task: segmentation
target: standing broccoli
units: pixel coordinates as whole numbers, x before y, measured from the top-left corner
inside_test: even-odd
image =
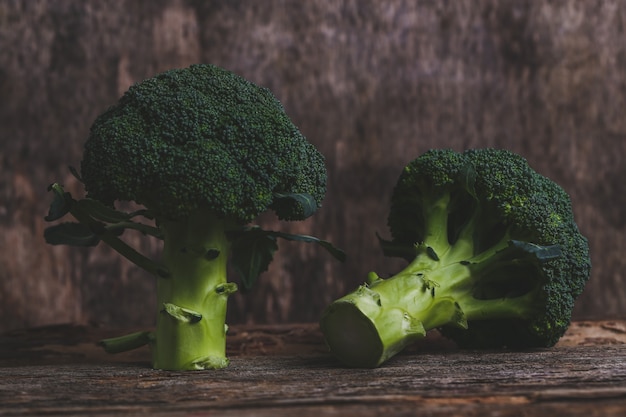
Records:
[[[58,184],[50,186],[55,196],[46,219],[53,222],[70,212],[80,223],[62,223],[48,228],[44,234],[48,243],[90,246],[102,240],[130,260],[158,277],[157,289],[158,309],[156,332],[143,332],[103,341],[106,350],[116,352],[150,343],[153,351],[153,367],[160,369],[180,370],[223,368],[229,363],[225,355],[225,321],[227,297],[237,289],[236,284],[227,282],[227,263],[229,257],[247,287],[267,268],[277,247],[276,238],[318,243],[340,259],[344,254],[328,243],[312,237],[267,231],[247,224],[269,208],[282,220],[302,220],[313,214],[320,206],[326,190],[326,171],[323,157],[303,136],[286,115],[282,106],[270,92],[226,70],[210,65],[195,65],[188,68],[168,71],[132,86],[119,101],[96,119],[85,144],[80,174],[73,172],[85,185],[87,197],[77,201]],[[157,262],[141,254],[119,238],[126,228],[164,239],[162,262]],[[124,213],[113,208],[116,201],[133,201],[146,208],[132,213]],[[137,221],[142,218],[154,219],[154,223]]]
[[[478,149],[459,153],[449,150],[431,150],[409,163],[404,169],[393,191],[388,223],[393,240],[381,242],[385,255],[404,257],[410,264],[391,278],[383,279],[371,272],[367,284],[329,305],[321,320],[321,327],[331,351],[347,365],[357,367],[376,367],[425,334],[430,329],[438,328],[462,347],[487,348],[507,347],[512,348],[553,346],[568,328],[575,298],[581,293],[590,273],[590,261],[587,242],[575,224],[569,197],[560,186],[531,169],[523,158],[506,150]]]

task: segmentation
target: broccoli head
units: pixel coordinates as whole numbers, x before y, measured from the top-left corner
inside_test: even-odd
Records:
[[[276,238],[318,243],[342,260],[344,254],[329,243],[312,237],[265,230],[248,224],[266,210],[273,210],[282,220],[302,220],[313,214],[321,205],[326,189],[326,171],[323,157],[292,123],[279,102],[270,92],[224,69],[210,65],[195,65],[168,71],[134,85],[111,107],[95,120],[85,145],[80,174],[73,172],[85,186],[87,197],[76,201],[58,184],[50,186],[55,196],[46,220],[53,221],[70,212],[79,222],[58,224],[47,229],[44,235],[49,243],[88,246],[103,241],[133,262],[157,276],[157,332],[142,332],[102,342],[109,352],[121,351],[148,343],[152,346],[154,368],[175,370],[221,368],[228,364],[225,354],[225,322],[227,296],[237,290],[237,285],[227,281],[227,265],[229,261],[241,275],[245,286],[249,286],[268,266],[277,247]],[[127,228],[164,240],[162,260],[158,263],[137,252],[119,237]],[[119,212],[114,206],[117,201],[133,201],[144,207],[132,213]],[[154,223],[137,221],[137,217],[151,219]]]
[[[116,200],[134,201],[146,206],[157,218],[180,219],[196,209],[210,210],[214,215],[242,223],[249,222],[268,209],[273,209],[281,219],[301,220],[320,207],[326,189],[326,172],[323,156],[305,138],[287,116],[281,104],[268,89],[260,87],[227,70],[212,65],[194,65],[189,68],[170,70],[132,86],[119,101],[96,119],[84,148],[81,174],[89,197],[111,205]],[[306,210],[295,200],[281,197],[292,194],[311,196]]]
[[[449,150],[430,150],[409,163],[402,172],[393,191],[388,219],[392,240],[381,242],[385,255],[404,257],[410,264],[391,278],[383,279],[371,272],[368,283],[330,305],[321,319],[321,326],[331,350],[348,365],[360,367],[378,366],[435,327],[463,347],[482,348],[502,348],[548,347],[555,344],[568,327],[574,302],[588,280],[591,268],[587,240],[580,233],[574,219],[569,196],[559,185],[533,170],[522,157],[506,150],[474,149],[459,153]]]

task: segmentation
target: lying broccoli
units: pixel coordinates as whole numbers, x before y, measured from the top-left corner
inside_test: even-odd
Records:
[[[311,237],[263,230],[248,223],[270,208],[283,220],[301,220],[311,215],[320,207],[326,188],[326,171],[323,157],[303,136],[286,115],[281,105],[267,89],[259,87],[232,73],[212,65],[195,65],[188,68],[168,71],[132,86],[119,101],[96,119],[85,144],[80,175],[73,171],[86,188],[87,198],[76,201],[58,183],[50,186],[55,195],[47,220],[54,221],[70,212],[80,223],[63,223],[48,228],[44,234],[49,243],[89,246],[104,241],[130,260],[157,276],[158,310],[156,332],[142,332],[103,341],[107,351],[118,352],[150,343],[153,351],[153,367],[160,369],[178,370],[220,368],[229,364],[225,354],[225,314],[228,295],[237,290],[237,284],[227,282],[227,263],[230,259],[248,287],[267,268],[277,247],[276,238],[318,243],[340,259],[344,254],[327,242]],[[119,238],[126,228],[164,239],[162,262],[156,262],[139,253]],[[146,208],[132,213],[120,212],[114,208],[114,201],[133,201]],[[153,219],[155,223],[134,221],[141,217]]]
[[[405,269],[386,280],[371,272],[367,284],[331,304],[321,317],[321,327],[331,351],[349,367],[376,367],[425,334],[430,329],[436,328],[463,347],[482,348],[500,348],[546,347],[554,345],[568,327],[575,298],[581,293],[590,273],[590,261],[587,242],[575,224],[569,197],[561,187],[532,170],[522,157],[504,150],[478,149],[459,153],[449,150],[430,150],[405,166],[393,192],[388,223],[393,240],[381,241],[385,256],[401,256],[411,262]]]

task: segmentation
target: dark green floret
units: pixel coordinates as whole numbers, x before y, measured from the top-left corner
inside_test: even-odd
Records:
[[[117,352],[149,343],[152,347],[154,368],[178,370],[222,368],[229,363],[225,355],[226,307],[228,295],[237,290],[237,285],[227,281],[227,263],[231,264],[240,275],[245,286],[250,286],[261,272],[266,270],[277,248],[277,238],[316,243],[341,260],[344,254],[329,243],[313,237],[264,230],[248,223],[267,210],[272,210],[282,220],[302,220],[314,214],[320,207],[326,191],[326,172],[323,156],[305,138],[287,116],[282,106],[270,91],[224,69],[210,65],[195,65],[187,68],[168,71],[134,85],[111,107],[95,120],[85,145],[80,174],[73,172],[86,187],[87,197],[77,201],[57,183],[50,187],[55,196],[46,219],[53,222],[70,212],[79,222],[58,224],[47,229],[44,236],[49,243],[91,246],[103,241],[133,262],[157,276],[157,332],[142,332],[102,342],[106,350]],[[125,230],[132,230],[164,240],[162,259],[157,262],[139,253],[120,238]],[[132,201],[144,207],[132,214],[115,210],[115,202]]]
[[[378,366],[431,329],[438,329],[463,347],[482,348],[511,348],[546,347],[554,345],[569,326],[574,301],[582,291],[590,273],[590,261],[587,241],[580,233],[574,219],[569,196],[559,185],[533,170],[521,156],[505,150],[477,149],[459,153],[449,150],[431,150],[409,163],[402,172],[393,191],[388,223],[393,240],[380,242],[386,255],[404,257],[410,264],[391,278],[383,279],[373,272],[365,285],[331,304],[322,317],[321,326],[331,350],[347,365],[361,367]]]
[[[306,215],[297,204],[281,204],[275,199],[276,194],[309,194],[316,210],[320,205],[325,193],[326,173],[323,157],[304,137],[293,124],[271,92],[219,67],[204,65],[196,65],[185,69],[168,71],[131,87],[116,104],[96,119],[86,144],[80,171],[89,197],[110,204],[117,200],[127,200],[146,205],[158,218],[179,218],[198,208],[210,210],[216,215],[244,223],[254,219],[269,208],[275,208],[280,218],[300,221]]]

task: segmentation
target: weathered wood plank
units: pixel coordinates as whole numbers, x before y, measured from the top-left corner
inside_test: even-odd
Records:
[[[286,415],[306,416],[359,414],[365,416],[392,413],[396,415],[518,415],[521,409],[527,416],[555,412],[581,416],[622,415],[626,412],[626,322],[576,323],[556,348],[524,351],[459,351],[433,333],[427,341],[396,357],[383,367],[370,370],[343,368],[327,353],[316,325],[236,327],[229,340],[231,366],[225,370],[200,372],[157,371],[150,369],[145,356],[129,355],[114,356],[101,354],[93,343],[96,338],[110,334],[108,330],[69,326],[14,332],[0,338],[0,415],[109,415],[149,413],[156,415],[198,414],[281,416]]]
[[[454,353],[446,352],[404,356],[384,367],[373,370],[342,369],[326,355],[287,356],[249,356],[234,358],[231,367],[224,371],[184,373],[155,371],[131,365],[106,364],[102,365],[75,364],[11,367],[2,369],[1,399],[5,413],[31,412],[36,413],[82,414],[87,409],[94,413],[151,411],[237,410],[242,413],[247,410],[333,406],[339,408],[366,405],[370,407],[425,407],[446,406],[460,409],[477,406],[506,408],[516,406],[551,404],[558,402],[593,403],[598,407],[605,401],[613,402],[624,401],[622,410],[626,410],[626,346],[603,348],[580,347],[530,352]]]

